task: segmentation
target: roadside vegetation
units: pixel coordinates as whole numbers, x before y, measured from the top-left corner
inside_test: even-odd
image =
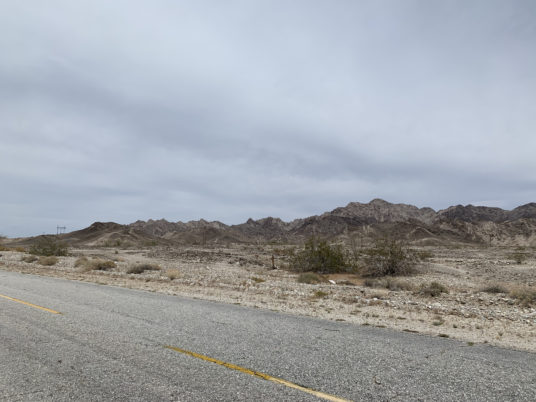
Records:
[[[52,237],[45,236],[36,241],[29,249],[29,253],[40,256],[66,256],[68,252],[67,246],[63,243]]]
[[[116,263],[114,261],[97,258],[98,259],[91,259],[91,260],[86,257],[79,257],[75,262],[74,266],[81,268],[82,271],[90,271],[94,270],[99,271],[106,271],[112,269],[116,267]]]
[[[514,298],[519,304],[523,306],[527,306],[536,305],[536,289],[532,287],[525,286],[519,287],[512,289],[510,293],[510,297]]]
[[[52,266],[58,263],[58,258],[54,256],[42,256],[38,259],[37,263],[44,266]]]
[[[513,252],[508,255],[507,258],[513,261],[517,264],[524,264],[529,257],[529,253],[525,252],[523,248],[519,248]]]
[[[400,240],[389,238],[377,239],[373,246],[362,251],[363,266],[361,272],[363,276],[368,277],[400,276],[413,274],[418,263],[423,257],[428,258],[428,254],[420,258],[418,253],[408,247],[406,243]]]
[[[307,273],[303,273],[298,276],[297,281],[298,283],[311,284],[316,284],[321,283],[325,281],[321,276],[315,273],[309,272],[305,272]]]
[[[312,236],[304,245],[303,249],[293,253],[289,265],[290,270],[296,272],[305,272],[309,271],[323,274],[349,272],[353,271],[354,268],[348,259],[342,245],[330,245],[324,240],[320,240]]]
[[[161,270],[160,266],[156,264],[142,263],[143,264],[138,264],[131,266],[127,269],[127,273],[130,274],[140,274],[146,271],[150,271]]]
[[[377,239],[371,247],[345,249],[339,244],[330,244],[326,241],[312,237],[305,242],[302,249],[292,250],[290,254],[289,270],[295,272],[321,274],[356,273],[364,277],[377,278],[410,275],[414,273],[418,264],[431,258],[433,254],[427,251],[414,251],[403,240],[388,238]],[[382,284],[376,284],[372,287],[397,287],[393,280],[388,281]],[[299,275],[298,281],[304,283],[316,281],[311,277]],[[398,287],[407,287],[405,284]]]
[[[431,297],[437,297],[441,295],[443,293],[449,293],[449,291],[446,286],[438,282],[434,281],[428,284],[422,284],[418,291],[418,294]]]
[[[390,277],[386,277],[382,278],[367,278],[363,283],[364,286],[372,288],[384,288],[393,291],[412,291],[416,288],[413,284],[405,280],[401,280],[396,278]]]
[[[180,271],[177,269],[169,269],[166,271],[166,275],[171,281],[175,279],[179,278],[180,274]]]

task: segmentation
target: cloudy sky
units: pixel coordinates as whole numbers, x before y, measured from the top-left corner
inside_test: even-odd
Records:
[[[286,220],[321,213],[352,201],[365,202],[378,198],[440,209],[456,204],[486,204],[510,209],[536,199],[536,1],[327,0],[154,1],[38,1],[0,0],[0,233],[13,237],[55,232],[57,225],[67,225],[67,231],[83,228],[95,221],[133,222],[138,219],[189,220],[203,218],[232,224],[268,216],[278,216]]]

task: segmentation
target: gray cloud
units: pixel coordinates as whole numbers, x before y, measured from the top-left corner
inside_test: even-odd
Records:
[[[132,1],[54,2],[41,5],[6,0],[0,20],[0,183],[3,189],[0,232],[12,236],[54,231],[55,224],[65,224],[72,230],[89,225],[93,220],[111,220],[126,223],[139,219],[164,217],[171,220],[218,219],[230,224],[270,215],[289,219],[319,213],[353,201],[365,202],[376,197],[440,209],[456,203],[484,203],[509,208],[535,200],[536,103],[535,3],[531,1],[404,1],[232,1],[162,2]]]

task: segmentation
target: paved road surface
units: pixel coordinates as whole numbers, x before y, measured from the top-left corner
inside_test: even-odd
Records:
[[[337,397],[352,400],[536,400],[536,355],[481,345],[470,346],[453,340],[289,315],[249,308],[85,283],[0,271],[0,294],[63,313],[56,314],[0,296],[0,399],[10,401],[70,400],[83,401],[171,401],[241,401],[306,401],[321,400],[312,394],[167,348],[172,346],[253,370]]]

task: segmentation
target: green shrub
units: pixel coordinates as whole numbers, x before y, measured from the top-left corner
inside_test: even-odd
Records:
[[[317,239],[312,237],[304,244],[304,248],[293,255],[289,264],[289,269],[296,272],[301,272],[312,271],[318,273],[338,273],[351,271],[353,267],[348,261],[341,245],[329,245],[326,241]]]
[[[392,239],[379,239],[375,241],[373,247],[363,250],[364,267],[362,271],[363,276],[378,277],[387,276],[408,275],[414,272],[417,263],[419,259],[415,252],[408,248],[406,244],[400,240]]]
[[[448,289],[443,285],[439,283],[434,281],[429,284],[424,284],[420,287],[419,292],[422,295],[433,297],[436,297],[443,293],[449,293]]]
[[[317,274],[309,272],[305,273],[301,273],[298,277],[296,281],[300,283],[311,284],[315,284],[323,282],[323,278]]]
[[[53,238],[47,237],[42,237],[31,246],[29,251],[31,254],[43,256],[67,256],[67,246]]]
[[[161,270],[160,266],[159,266],[155,264],[143,263],[144,264],[139,264],[132,266],[127,269],[127,273],[132,274],[140,274],[146,271],[151,270]]]
[[[326,292],[324,292],[319,290],[314,293],[313,297],[318,298],[324,298],[328,296],[330,294]]]

